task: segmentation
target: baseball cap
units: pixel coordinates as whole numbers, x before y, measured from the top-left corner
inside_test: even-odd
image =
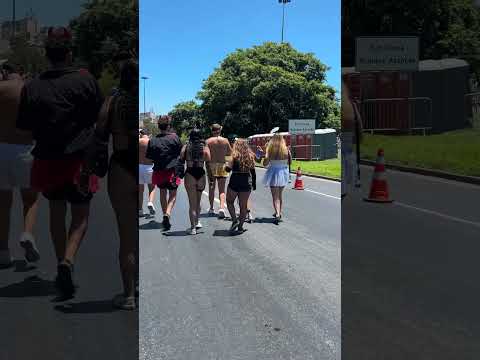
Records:
[[[52,49],[71,49],[72,45],[72,35],[70,31],[65,27],[50,27],[47,33],[47,37],[45,41],[45,47]]]
[[[215,132],[221,131],[222,130],[222,126],[220,124],[216,123],[212,125],[211,126],[211,130]]]

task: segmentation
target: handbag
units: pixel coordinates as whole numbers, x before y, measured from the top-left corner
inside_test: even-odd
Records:
[[[106,140],[102,139],[95,135],[94,145],[94,157],[93,166],[92,170],[95,175],[101,178],[105,177],[108,171],[109,165],[109,136],[106,136]],[[107,121],[105,125],[105,128],[108,132],[110,128],[112,120],[111,103],[113,97],[109,97],[107,101]]]

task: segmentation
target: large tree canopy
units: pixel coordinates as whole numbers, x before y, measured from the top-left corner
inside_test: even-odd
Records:
[[[88,64],[89,69],[94,75],[98,77],[112,65],[112,61],[119,52],[129,51],[134,58],[138,53],[138,0],[89,0],[84,5],[84,10],[80,16],[72,20],[70,24],[75,33],[75,41],[74,43],[77,56],[82,60]]]
[[[405,0],[401,1],[391,0],[354,0],[342,2],[342,66],[352,66],[354,62],[354,45],[355,37],[365,35],[371,36],[380,35],[407,35],[420,36],[420,58],[425,59],[429,58],[436,59],[447,57],[459,57],[468,59],[473,59],[472,55],[478,55],[480,51],[480,10],[474,6],[472,0]]]
[[[334,88],[326,84],[325,78],[328,68],[311,53],[301,53],[288,44],[278,44],[269,42],[259,46],[238,50],[228,55],[203,84],[202,88],[197,97],[201,102],[201,113],[208,123],[217,122],[223,124],[226,132],[231,132],[243,136],[269,131],[277,125],[283,130],[288,130],[288,119],[315,118],[319,127],[339,127],[339,107]]]
[[[205,123],[200,112],[200,106],[194,101],[185,101],[187,102],[182,102],[176,105],[173,110],[168,113],[172,118],[172,125],[175,129],[178,134],[183,134],[187,132],[190,128],[194,127],[205,128]]]

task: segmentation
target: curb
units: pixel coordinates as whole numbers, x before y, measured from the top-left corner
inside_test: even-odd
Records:
[[[419,175],[441,178],[476,185],[480,185],[480,177],[475,177],[450,173],[436,170],[425,169],[423,168],[409,167],[400,165],[390,164],[385,164],[386,168],[402,172],[411,173]],[[361,165],[371,166],[375,166],[375,161],[361,159],[360,162]]]
[[[331,181],[340,182],[341,182],[341,180],[336,178],[333,178],[325,176],[308,173],[306,173],[302,171],[302,175],[310,177],[322,179]],[[264,169],[266,168],[264,166],[256,165],[256,167]],[[290,171],[291,174],[296,174],[296,171]]]

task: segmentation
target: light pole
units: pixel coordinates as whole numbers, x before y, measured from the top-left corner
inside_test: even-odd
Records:
[[[11,36],[13,40],[15,38],[16,24],[15,25],[16,17],[16,0],[13,0],[12,5],[12,31]]]
[[[291,2],[291,0],[278,0],[278,2],[282,4],[282,28],[281,39],[281,43],[283,43],[284,37],[284,32],[285,14],[285,6],[286,4]]]
[[[146,115],[146,88],[145,83],[146,85],[146,80],[150,78],[147,78],[149,77],[143,76],[140,78],[143,80],[144,94],[144,118]]]

